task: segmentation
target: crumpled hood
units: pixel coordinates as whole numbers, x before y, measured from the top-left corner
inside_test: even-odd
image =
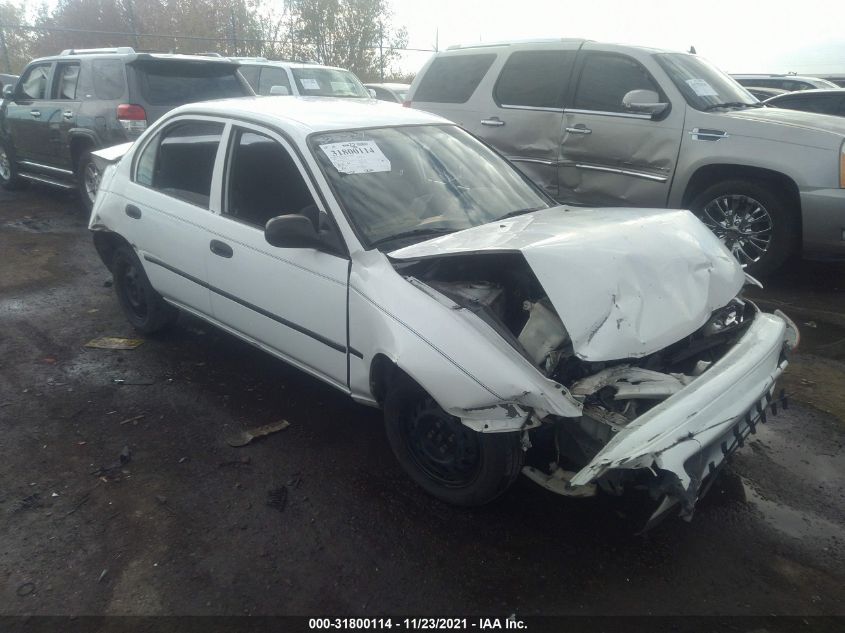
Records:
[[[591,209],[560,206],[468,229],[389,252],[389,258],[404,260],[486,252],[521,252],[544,288],[568,332],[576,354],[584,360],[596,362],[643,356],[653,353],[689,335],[705,323],[712,311],[727,304],[745,284],[745,273],[721,242],[690,212],[681,210],[605,208]]]

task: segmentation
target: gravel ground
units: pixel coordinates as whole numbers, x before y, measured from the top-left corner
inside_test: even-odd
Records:
[[[0,194],[0,614],[318,614],[604,614],[845,615],[845,525],[843,441],[845,430],[845,265],[795,262],[757,294],[763,305],[784,309],[802,328],[802,348],[783,381],[794,395],[792,405],[749,441],[699,508],[691,523],[670,519],[645,536],[635,535],[632,506],[624,500],[568,500],[521,481],[496,504],[472,511],[447,506],[426,496],[402,474],[386,443],[379,412],[356,405],[332,389],[202,322],[183,316],[175,329],[128,352],[83,347],[94,336],[136,336],[123,318],[73,198],[35,187],[16,194]],[[287,429],[237,450],[225,444],[228,434],[282,419],[291,422]]]

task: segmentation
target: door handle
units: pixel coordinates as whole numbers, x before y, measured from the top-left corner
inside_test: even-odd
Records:
[[[501,120],[497,117],[493,117],[481,120],[481,124],[485,126],[496,127],[500,127],[505,125],[505,122]]]
[[[579,125],[574,127],[566,127],[565,130],[571,134],[575,134],[588,135],[592,133],[592,130],[582,125]]]
[[[136,206],[131,204],[127,204],[125,208],[126,215],[134,219],[140,219],[142,215],[141,210]]]
[[[69,119],[73,118],[74,115],[72,111],[65,111],[63,112],[63,116],[65,119]]]
[[[36,117],[40,117],[41,115],[40,111],[36,110],[31,110],[30,113],[31,116]]]
[[[231,258],[233,255],[233,249],[227,244],[218,240],[211,240],[210,245],[210,249],[213,254],[226,258]]]

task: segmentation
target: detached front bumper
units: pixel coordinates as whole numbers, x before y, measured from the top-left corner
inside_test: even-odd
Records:
[[[653,518],[680,502],[682,514],[691,515],[706,477],[717,469],[727,455],[753,427],[761,409],[768,406],[777,379],[787,366],[786,349],[797,337],[797,328],[783,315],[758,313],[746,332],[729,352],[701,376],[684,388],[632,422],[615,436],[587,465],[571,478],[570,487],[587,486],[613,470],[650,469],[654,475],[654,488],[666,496]]]

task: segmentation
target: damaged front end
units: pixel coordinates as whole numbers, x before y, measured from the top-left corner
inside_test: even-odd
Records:
[[[775,382],[786,366],[788,352],[797,342],[797,329],[785,315],[762,314],[754,304],[737,296],[705,314],[703,324],[693,324],[691,332],[659,349],[637,354],[625,353],[607,359],[611,333],[603,332],[603,354],[589,354],[590,334],[574,339],[560,314],[578,307],[570,304],[563,311],[544,288],[552,283],[544,277],[542,283],[522,252],[499,252],[452,255],[396,261],[393,266],[412,284],[432,296],[446,298],[456,309],[472,314],[498,334],[544,378],[553,382],[579,412],[562,415],[541,404],[526,406],[528,392],[518,405],[523,413],[523,444],[530,453],[523,474],[550,491],[573,497],[593,496],[599,491],[617,495],[631,488],[646,489],[657,505],[649,521],[649,527],[675,507],[688,519],[724,461],[766,417],[766,408],[776,409]],[[607,322],[607,315],[597,315],[593,335]],[[614,327],[621,332],[626,314],[616,315]],[[514,429],[480,429],[461,415],[466,425],[481,431]],[[612,303],[620,300],[610,292]]]

